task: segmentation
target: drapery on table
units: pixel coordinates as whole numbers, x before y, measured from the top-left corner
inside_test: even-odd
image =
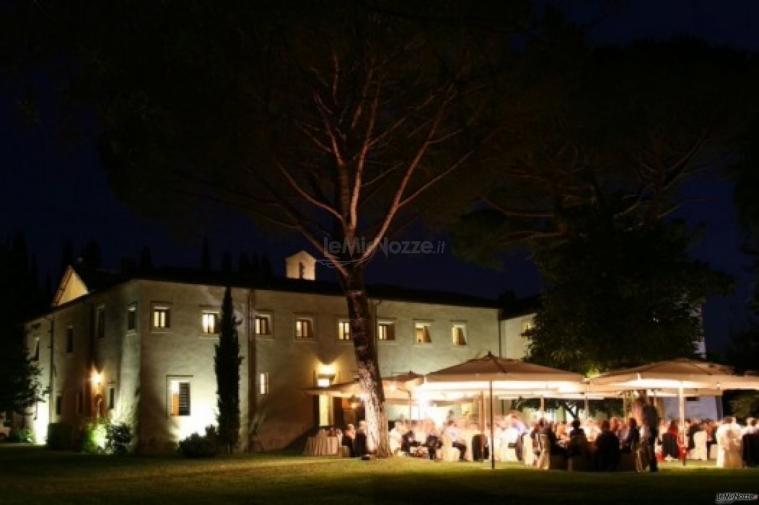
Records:
[[[307,437],[306,445],[303,454],[306,456],[335,456],[339,454],[340,442],[338,437],[334,436],[317,436]]]

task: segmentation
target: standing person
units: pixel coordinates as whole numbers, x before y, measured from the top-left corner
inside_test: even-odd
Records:
[[[655,446],[658,435],[659,423],[660,421],[658,412],[655,406],[651,403],[646,401],[642,407],[642,416],[645,429],[645,437],[644,441],[649,464],[650,472],[658,472],[658,466],[655,451]]]
[[[359,425],[354,439],[354,456],[362,458],[368,454],[369,450],[367,442],[367,425],[366,421],[361,420],[363,421],[359,421]]]

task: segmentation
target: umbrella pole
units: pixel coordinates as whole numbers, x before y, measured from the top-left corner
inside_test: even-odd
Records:
[[[587,397],[587,392],[585,392],[584,397],[584,410],[585,416],[584,416],[586,420],[590,417],[589,402],[588,395]]]
[[[413,407],[413,403],[412,396],[413,395],[409,394],[408,405],[408,420],[411,421],[412,419]]]
[[[490,411],[490,449],[491,469],[495,469],[495,455],[494,426],[494,415],[493,410],[494,406],[493,399],[493,383],[491,380],[489,383]]]
[[[683,442],[685,445],[685,409],[684,394],[682,384],[678,389],[678,404],[680,423],[680,431]],[[687,458],[687,452],[682,458],[682,465],[685,466]]]

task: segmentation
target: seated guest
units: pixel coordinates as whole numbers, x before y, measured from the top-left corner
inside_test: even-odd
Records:
[[[586,454],[588,451],[588,442],[584,431],[581,427],[581,423],[578,419],[574,419],[571,424],[572,428],[569,433],[569,441],[567,444],[567,456],[572,457],[578,455]]]
[[[393,428],[389,433],[389,448],[392,454],[395,454],[401,450],[402,443],[403,439],[403,435],[405,431],[405,427],[403,421],[396,421]]]
[[[567,430],[566,423],[557,423],[556,425],[555,432],[557,441],[561,444],[565,443],[569,440],[569,436]]]
[[[590,418],[586,422],[585,430],[588,441],[593,442],[600,433],[601,430],[599,429],[598,425],[594,419]]]
[[[465,458],[466,448],[466,444],[462,442],[461,435],[461,430],[457,426],[453,420],[449,420],[444,430],[444,435],[448,437],[451,441],[452,447],[453,447],[459,450],[459,460],[464,462]]]
[[[596,451],[595,453],[597,469],[601,471],[615,471],[619,462],[620,450],[620,443],[618,437],[610,430],[610,423],[607,419],[601,422],[601,432],[596,439]]]
[[[356,433],[355,428],[353,424],[348,424],[341,438],[341,446],[348,448],[347,452],[348,452],[349,457],[355,457],[354,441]]]
[[[662,449],[662,455],[664,458],[679,459],[680,455],[679,449],[677,441],[679,432],[678,428],[678,424],[676,420],[672,420],[669,425],[665,433],[663,433],[661,437]]]
[[[616,435],[619,439],[621,436],[621,432],[623,427],[618,417],[614,416],[610,418],[610,431]]]
[[[621,442],[621,451],[627,453],[631,452],[635,446],[639,445],[640,439],[640,432],[635,418],[631,417],[628,421],[627,427],[625,431],[624,437]]]
[[[569,435],[570,439],[574,437],[579,436],[586,438],[586,435],[584,431],[581,427],[581,423],[578,419],[574,419],[571,424],[572,429],[569,431]]]
[[[558,440],[554,431],[552,423],[545,423],[541,434],[546,435],[548,439],[550,447],[550,454],[565,454],[566,450],[558,444]]]
[[[429,431],[424,445],[427,449],[428,455],[430,460],[435,461],[436,459],[437,451],[441,448],[443,444],[441,438],[436,430],[433,426]]]
[[[416,421],[412,421],[411,425],[406,433],[402,436],[401,451],[409,455],[411,454],[413,448],[418,448],[421,444],[416,438],[415,431],[416,425]]]
[[[363,457],[369,453],[367,442],[367,426],[366,421],[360,421],[358,429],[357,428],[354,443],[354,452],[356,457]]]

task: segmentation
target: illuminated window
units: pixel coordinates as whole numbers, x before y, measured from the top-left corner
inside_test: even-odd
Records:
[[[313,321],[311,318],[297,317],[295,323],[295,339],[309,339],[313,338]]]
[[[260,372],[259,375],[259,395],[268,395],[270,390],[269,376],[269,372]]]
[[[151,324],[153,329],[166,329],[170,328],[171,321],[170,320],[170,308],[166,306],[157,305],[153,307],[152,312]]]
[[[466,326],[464,323],[452,323],[452,341],[453,345],[458,346],[463,346],[467,345]]]
[[[377,332],[377,339],[380,341],[395,341],[395,323],[388,321],[382,321],[378,323]]]
[[[415,322],[415,342],[418,344],[427,344],[431,343],[431,333],[430,331],[431,327],[431,323],[425,322]]]
[[[215,312],[203,312],[201,316],[201,321],[202,329],[203,333],[209,335],[213,335],[218,333],[218,314]]]
[[[108,392],[108,409],[111,410],[115,408],[115,387],[109,387]]]
[[[32,356],[32,360],[35,361],[39,361],[40,353],[40,341],[38,337],[34,339],[34,347]]]
[[[191,396],[190,389],[190,382],[186,381],[172,380],[170,383],[170,400],[169,411],[171,416],[190,416],[190,400]]]
[[[96,309],[96,332],[97,338],[105,338],[105,308],[102,306]]]
[[[74,333],[73,328],[72,326],[68,326],[66,330],[66,353],[72,353],[74,350]]]
[[[137,309],[136,304],[131,304],[127,309],[127,331],[136,330],[137,313]]]
[[[338,323],[338,340],[343,341],[348,341],[352,339],[350,321],[348,320],[339,320]]]
[[[525,334],[529,332],[535,328],[534,320],[530,319],[525,321],[524,322],[522,326],[522,334]]]
[[[259,314],[255,316],[255,335],[271,335],[271,316],[267,314]]]

